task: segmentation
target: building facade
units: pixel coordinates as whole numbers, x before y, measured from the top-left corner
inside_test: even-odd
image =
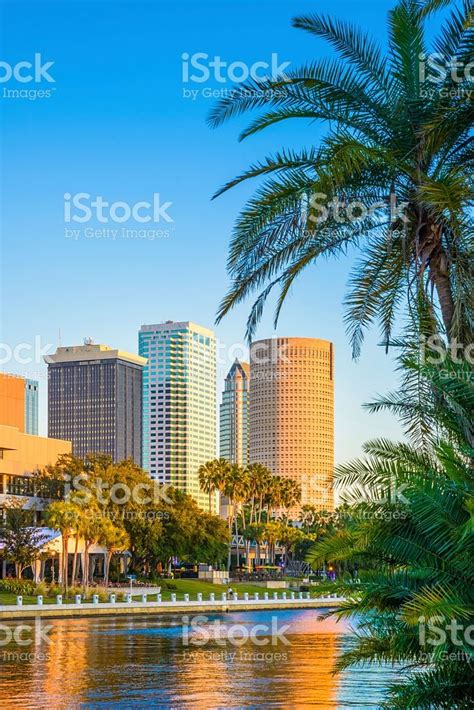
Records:
[[[191,322],[167,322],[161,324],[143,325],[139,333],[139,354],[147,360],[143,378],[143,466],[154,480],[180,489],[192,496],[203,509],[209,510],[209,497],[200,490],[198,479],[198,467],[216,457],[216,341],[212,331]],[[213,510],[217,513],[217,496]]]
[[[141,466],[142,424],[141,420],[143,368],[147,361],[141,357],[103,345],[87,342],[81,346],[59,347],[56,353],[45,358],[48,364],[48,436],[72,441],[73,455],[83,457],[90,453],[101,453],[109,455],[116,461],[130,459]]]
[[[71,442],[26,434],[15,427],[0,424],[0,521],[2,520],[5,507],[12,501],[16,500],[24,504],[25,508],[35,508],[36,523],[40,521],[41,513],[45,497],[38,488],[38,484],[33,475],[37,470],[56,463],[60,455],[71,453]]]
[[[15,427],[21,432],[25,432],[25,382],[23,378],[5,373],[0,373],[0,424]]]
[[[251,347],[250,370],[250,461],[265,464],[274,474],[293,478],[300,483],[302,491],[302,505],[311,504],[320,509],[332,510],[334,506],[332,488],[334,461],[334,355],[332,342],[308,338],[276,338],[253,342]]]
[[[39,395],[39,384],[36,380],[26,379],[25,382],[25,432],[29,434],[37,436],[38,434]]]
[[[20,376],[7,373],[0,373],[0,424],[16,427],[21,432],[33,435],[38,435],[38,414],[39,410],[38,391],[39,386],[37,380],[26,379]]]
[[[235,464],[246,466],[249,462],[249,402],[250,368],[249,364],[236,359],[226,378],[220,408],[220,456]]]

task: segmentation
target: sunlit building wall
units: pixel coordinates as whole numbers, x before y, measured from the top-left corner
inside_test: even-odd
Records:
[[[139,333],[139,354],[147,359],[143,380],[143,447],[142,451],[143,465],[153,479],[180,489],[192,496],[204,510],[209,510],[209,496],[201,491],[198,479],[198,470],[201,465],[215,458],[217,445],[216,408],[216,345],[214,332],[191,322],[168,322],[142,326]],[[212,512],[217,512],[218,501],[215,495],[211,505]]]
[[[253,342],[251,347],[250,370],[250,461],[264,464],[275,474],[295,479],[300,483],[302,491],[302,504],[311,504],[320,509],[333,510],[332,484],[334,461],[334,355],[332,343],[325,340],[306,338],[277,338]]]
[[[250,368],[248,363],[236,360],[232,366],[226,378],[220,408],[220,456],[235,464],[246,466],[249,462],[249,384]]]

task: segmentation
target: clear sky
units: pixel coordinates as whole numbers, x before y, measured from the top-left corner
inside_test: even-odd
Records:
[[[136,352],[139,325],[167,320],[191,320],[212,328],[218,303],[227,288],[226,253],[233,222],[251,187],[241,187],[211,203],[210,197],[216,188],[257,159],[284,146],[308,146],[318,141],[319,129],[304,122],[281,125],[239,144],[236,137],[245,120],[236,120],[215,131],[206,126],[206,117],[214,101],[202,95],[203,89],[230,88],[231,84],[183,82],[183,54],[204,53],[228,62],[270,61],[272,53],[293,66],[331,53],[325,43],[291,27],[291,17],[311,12],[329,13],[367,27],[383,41],[388,0],[290,1],[175,0],[171,1],[20,2],[4,2],[4,33],[1,59],[12,66],[41,54],[42,63],[54,62],[49,71],[55,82],[0,84],[1,87],[53,89],[49,99],[1,98],[3,159],[2,369],[39,377],[41,390],[41,433],[46,434],[46,367],[39,362],[23,363],[8,358],[7,350],[21,343],[57,346],[60,334],[62,345],[81,343],[84,337]],[[361,361],[353,363],[342,320],[342,304],[351,259],[323,263],[309,270],[292,291],[275,333],[269,308],[258,331],[259,338],[276,335],[318,337],[333,340],[336,350],[336,452],[338,461],[359,453],[361,441],[373,436],[398,434],[398,427],[390,416],[364,414],[361,403],[396,386],[392,363],[378,346],[376,334],[368,338]],[[173,221],[159,226],[170,230],[168,237],[155,239],[66,238],[65,227],[105,227],[95,220],[87,224],[65,225],[64,194],[83,192],[129,203],[149,201],[156,192]],[[219,340],[226,345],[218,373],[223,378],[233,356],[241,354],[248,306],[240,307],[215,329]],[[189,88],[200,90],[195,100],[182,95]]]

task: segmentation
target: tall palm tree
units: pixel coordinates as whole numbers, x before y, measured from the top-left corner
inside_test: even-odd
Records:
[[[262,515],[264,507],[264,503],[265,497],[271,486],[273,476],[271,471],[261,463],[253,463],[247,466],[247,470],[249,477],[249,486],[251,501],[250,523],[260,523],[262,520]]]
[[[336,474],[337,486],[353,492],[352,517],[343,530],[335,530],[316,543],[307,558],[314,566],[327,560],[339,562],[358,558],[364,561],[363,570],[359,569],[359,580],[339,579],[335,588],[346,600],[337,613],[343,616],[357,618],[359,627],[355,648],[342,656],[338,664],[339,669],[358,663],[402,662],[405,666],[402,682],[391,688],[386,708],[466,708],[474,705],[472,677],[474,650],[466,630],[474,628],[474,449],[471,441],[474,404],[474,368],[467,363],[456,363],[449,358],[440,366],[424,365],[414,362],[410,365],[427,386],[421,404],[435,424],[423,447],[415,443],[397,443],[380,438],[365,445],[366,458],[338,467]],[[419,402],[411,402],[402,392],[396,400],[388,398],[377,404],[412,417],[420,417]],[[461,627],[454,635],[449,630],[453,620]],[[364,490],[364,502],[357,502],[359,490]]]
[[[240,550],[239,541],[238,518],[239,509],[247,499],[248,491],[248,478],[246,470],[236,464],[232,464],[229,469],[224,484],[224,494],[229,498],[231,511],[231,518],[229,532],[231,533],[233,524],[236,538],[236,555],[237,567],[240,563]],[[229,570],[230,568],[230,560],[229,562]]]
[[[208,494],[209,498],[209,513],[212,513],[212,497],[215,493],[217,489],[217,484],[219,461],[217,460],[213,460],[201,465],[198,470],[198,478],[200,487],[203,492]]]
[[[286,478],[281,482],[282,494],[281,493],[282,501],[282,505],[285,510],[289,511],[293,510],[301,504],[301,485],[295,480],[290,478]]]
[[[470,342],[474,313],[472,294],[473,254],[472,182],[474,161],[472,85],[464,69],[474,54],[473,10],[468,0],[458,2],[430,45],[426,37],[426,19],[431,11],[448,4],[443,0],[400,0],[388,15],[388,49],[384,54],[374,39],[347,22],[316,15],[295,18],[292,25],[328,42],[337,54],[336,58],[314,61],[278,77],[245,83],[220,101],[210,115],[210,124],[214,127],[235,116],[256,109],[264,109],[240,135],[242,140],[278,123],[296,118],[322,122],[328,131],[316,146],[298,151],[282,149],[259,162],[221,188],[217,195],[249,179],[266,178],[239,216],[230,245],[228,268],[232,284],[218,311],[218,321],[251,293],[258,292],[247,322],[247,337],[252,337],[269,293],[277,286],[280,290],[274,321],[295,279],[320,257],[338,257],[356,249],[361,257],[352,274],[346,301],[346,323],[355,358],[359,354],[366,328],[378,321],[384,341],[389,344],[398,309],[422,292],[448,337]],[[449,62],[454,56],[462,68],[455,77],[450,70],[435,83],[425,60],[432,52]]]
[[[62,546],[61,567],[59,571],[62,584],[67,594],[68,584],[68,552],[69,540],[77,529],[80,511],[77,505],[66,501],[55,501],[48,505],[44,512],[45,523],[52,528],[60,531],[62,539]]]
[[[105,519],[102,537],[102,543],[106,546],[107,550],[104,573],[104,582],[105,586],[108,586],[109,579],[110,565],[113,555],[120,552],[126,551],[130,544],[130,540],[126,530],[113,524],[110,520]]]

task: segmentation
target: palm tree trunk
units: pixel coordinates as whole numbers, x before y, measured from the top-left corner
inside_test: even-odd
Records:
[[[228,518],[229,544],[228,545],[228,552],[227,569],[228,575],[230,578],[231,559],[232,537],[232,518],[230,515]]]
[[[442,227],[428,219],[422,217],[422,224],[418,231],[419,251],[422,272],[426,267],[429,272],[430,279],[435,286],[441,310],[442,318],[448,340],[450,340],[454,314],[454,301],[449,273],[449,261],[441,241]]]
[[[62,581],[67,597],[68,583],[68,536],[63,534],[63,558],[62,562],[63,570]]]
[[[76,582],[77,570],[78,549],[79,543],[79,536],[80,535],[76,534],[75,539],[75,546],[73,559],[72,574],[71,585],[74,586]]]
[[[109,551],[105,559],[104,581],[104,583],[106,587],[108,586],[110,565],[113,553]]]
[[[86,543],[84,548],[83,567],[83,587],[85,592],[87,592],[89,583],[89,554],[90,544]]]
[[[236,538],[236,562],[238,568],[240,565],[240,553],[238,529],[238,515],[234,515],[234,526]]]
[[[430,272],[432,275],[440,305],[443,322],[447,333],[448,340],[451,340],[451,333],[453,324],[454,312],[454,303],[450,280],[442,265],[443,261],[442,256],[430,265]]]

